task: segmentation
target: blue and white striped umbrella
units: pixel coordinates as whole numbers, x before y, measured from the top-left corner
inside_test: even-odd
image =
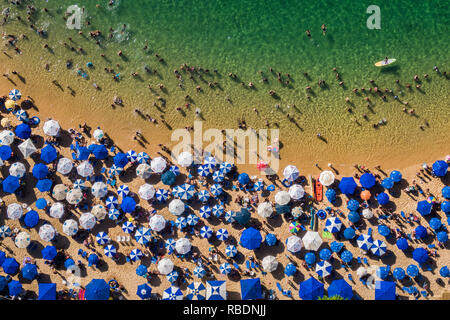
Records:
[[[212,212],[210,207],[206,205],[200,208],[200,216],[204,219],[208,219],[211,215]]]
[[[223,172],[219,170],[220,171],[215,171],[212,176],[213,181],[217,182],[218,183],[222,183],[224,181],[225,177],[224,173]]]
[[[325,227],[324,229],[329,232],[334,233],[339,232],[342,226],[342,224],[341,220],[337,217],[331,217],[326,220]]]
[[[332,269],[332,265],[327,261],[326,260],[322,260],[318,262],[317,261],[315,271],[317,274],[319,276],[323,278],[331,274]]]
[[[119,196],[123,198],[124,197],[125,197],[129,194],[130,190],[128,186],[126,185],[121,185],[120,187],[119,185],[118,192],[117,190]]]
[[[229,263],[225,262],[226,263],[222,263],[219,268],[221,274],[227,275],[228,274],[231,272],[231,265]]]
[[[198,175],[204,177],[208,177],[211,172],[210,173],[210,169],[209,167],[204,165],[200,165],[197,169]]]
[[[0,227],[0,237],[4,238],[9,237],[10,237],[12,233],[10,227],[6,225],[4,225]]]
[[[185,217],[181,216],[177,217],[177,218],[175,222],[175,224],[178,229],[182,229],[186,227],[187,225],[187,219]]]
[[[191,226],[195,226],[199,221],[199,217],[198,217],[194,214],[189,214],[187,217],[187,224]]]
[[[21,99],[21,95],[20,91],[16,89],[12,89],[9,93],[9,99],[14,100],[12,101],[17,101]]]
[[[200,234],[202,238],[206,238],[206,239],[210,238],[213,234],[213,230],[209,227],[207,226],[203,226],[200,230]]]
[[[116,253],[117,253],[117,249],[112,245],[107,245],[106,247],[105,245],[104,252],[105,256],[109,258],[113,258]]]
[[[26,111],[21,109],[19,109],[15,114],[16,118],[20,121],[27,121],[28,117],[28,115]]]
[[[169,197],[169,191],[165,189],[158,189],[155,194],[157,201],[162,202],[166,202]]]
[[[372,247],[370,249],[374,255],[381,256],[385,254],[387,250],[387,246],[386,246],[385,242],[384,242],[380,240],[375,240],[373,243]]]
[[[143,256],[143,254],[141,250],[136,248],[137,249],[133,249],[130,253],[130,258],[132,261],[136,261],[140,260]]]
[[[175,186],[173,187],[171,192],[173,196],[177,198],[179,197],[178,194],[180,191],[180,186]]]
[[[177,193],[177,197],[182,200],[189,200],[193,197],[195,193],[195,189],[193,185],[185,183],[184,184],[180,186]]]
[[[196,266],[193,271],[194,276],[196,276],[196,277],[201,279],[202,278],[206,275],[206,270],[201,266]]]
[[[223,189],[221,185],[219,184],[213,184],[210,189],[211,194],[215,197],[216,197],[220,196],[223,192]]]
[[[139,244],[146,245],[149,243],[152,238],[151,230],[149,228],[143,227],[141,227],[137,229],[135,235],[134,234],[135,239]]]
[[[213,206],[212,210],[212,214],[216,217],[218,217],[218,218],[222,216],[224,212],[224,207],[221,205],[217,204]]]
[[[96,240],[98,244],[103,245],[108,243],[109,241],[110,243],[110,239],[107,233],[103,232],[99,232],[96,236]]]
[[[111,208],[110,210],[109,208],[108,215],[109,219],[110,219],[114,221],[118,219],[120,215],[120,211],[116,208]]]
[[[220,167],[219,167],[221,171],[225,174],[227,174],[232,170],[233,166],[231,163],[226,162],[222,162],[221,164],[220,162]]]
[[[172,165],[171,167],[170,165],[169,171],[170,171],[176,176],[178,176],[180,174],[180,170],[178,166]]]
[[[253,191],[262,191],[264,188],[264,183],[261,181],[257,181],[254,185],[253,189],[255,190]]]
[[[229,235],[229,233],[227,229],[222,228],[216,231],[216,236],[218,240],[223,241],[227,240]]]
[[[174,284],[172,283],[176,282],[179,276],[178,272],[175,270],[173,270],[173,271],[166,275],[166,279],[171,283]]]
[[[165,247],[168,252],[171,253],[175,250],[176,242],[173,238],[170,238],[165,241]]]
[[[129,150],[126,154],[127,158],[130,163],[137,161],[138,158],[138,154],[133,150]]]
[[[118,208],[119,204],[118,199],[114,196],[110,196],[106,198],[105,202],[105,206],[109,209],[114,208]]]
[[[217,163],[217,161],[214,157],[210,156],[209,156],[204,159],[204,166],[207,166],[210,170],[214,169]]]
[[[370,236],[366,234],[361,234],[357,239],[357,243],[359,248],[365,251],[367,251],[372,247],[373,243],[373,238]]]
[[[86,185],[84,180],[82,179],[78,179],[74,181],[73,186],[74,189],[78,189],[82,190],[86,188]]]
[[[123,172],[123,168],[121,167],[119,167],[114,164],[109,168],[109,176],[113,176],[121,174]]]
[[[208,190],[202,190],[197,193],[197,198],[198,196],[199,201],[206,203],[210,198],[210,195]]]
[[[137,159],[138,163],[143,164],[141,163],[145,163],[149,164],[150,163],[150,159],[149,155],[145,152],[140,152],[139,154],[138,152]]]
[[[225,217],[224,218],[226,222],[231,223],[235,222],[236,221],[235,218],[237,214],[235,211],[231,210],[230,210],[225,213]]]
[[[232,245],[228,245],[225,250],[225,253],[227,257],[235,257],[237,254],[237,250],[236,246]]]
[[[128,234],[133,232],[135,228],[135,225],[128,221],[127,221],[122,224],[122,228],[123,232],[128,233]]]
[[[172,286],[164,291],[163,294],[162,300],[183,300],[183,295],[181,291],[178,287],[174,287]]]
[[[190,300],[205,300],[206,298],[206,287],[200,282],[192,282],[192,283],[188,285],[188,292],[189,292],[186,296],[187,299]]]

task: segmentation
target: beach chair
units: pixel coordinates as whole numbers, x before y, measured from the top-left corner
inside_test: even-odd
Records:
[[[428,294],[427,291],[423,290],[425,291],[420,291],[421,295],[425,298],[427,298]]]
[[[85,251],[83,251],[81,255],[83,258],[86,258],[88,253]]]
[[[360,265],[361,263],[361,257],[357,257],[357,260]]]
[[[84,250],[80,249],[78,251],[78,255],[81,255],[83,251]]]

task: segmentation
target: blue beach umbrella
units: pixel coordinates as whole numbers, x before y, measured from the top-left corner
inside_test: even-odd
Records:
[[[331,203],[335,202],[336,198],[336,191],[333,189],[328,189],[325,193],[325,195],[328,201]]]
[[[76,179],[73,184],[73,188],[75,189],[79,189],[82,190],[86,189],[86,184],[85,180],[81,179]]]
[[[265,243],[269,246],[273,246],[277,243],[277,239],[275,234],[270,233],[266,235],[265,239]]]
[[[130,190],[128,186],[123,184],[124,185],[119,186],[117,192],[119,196],[123,198],[127,196],[130,192]]]
[[[219,184],[213,184],[210,189],[211,194],[215,197],[216,197],[220,196],[223,192],[223,187]]]
[[[256,191],[262,191],[264,188],[264,182],[262,181],[257,181],[253,186],[253,190]]]
[[[128,233],[128,234],[133,232],[135,228],[135,225],[129,221],[127,221],[122,224],[122,228],[123,232]]]
[[[327,248],[322,249],[319,253],[319,255],[320,259],[325,260],[329,260],[331,258],[332,254],[332,252]]]
[[[147,267],[144,265],[143,264],[139,265],[136,269],[136,273],[138,276],[142,276],[142,277],[146,276],[146,275],[148,271]]]
[[[37,182],[36,187],[40,192],[46,192],[50,191],[53,183],[52,180],[48,179],[42,179]]]
[[[389,276],[389,269],[387,267],[383,266],[379,267],[376,271],[376,274],[379,278],[384,280],[385,279]]]
[[[0,291],[2,291],[6,288],[7,284],[7,280],[6,277],[2,276],[0,276]]]
[[[360,178],[360,183],[363,188],[368,189],[372,188],[375,185],[376,181],[376,180],[373,174],[369,173],[364,173]]]
[[[27,212],[24,217],[24,225],[25,223],[26,227],[31,228],[35,227],[38,224],[39,220],[39,215],[36,211],[32,210],[31,210]]]
[[[2,251],[0,251],[0,265],[1,265],[5,262],[6,258],[6,253]]]
[[[285,275],[289,276],[293,276],[297,271],[297,270],[296,266],[292,263],[288,263],[290,264],[287,264],[284,270]]]
[[[423,216],[429,215],[431,213],[432,205],[432,204],[425,200],[423,200],[418,202],[416,210]]]
[[[224,212],[224,207],[222,205],[216,204],[218,205],[214,205],[212,209],[212,213],[215,217],[219,217],[218,218],[222,216]]]
[[[406,271],[407,275],[413,278],[417,277],[419,274],[419,268],[415,265],[414,264],[410,264],[407,268]]]
[[[439,161],[434,162],[432,166],[433,174],[439,177],[442,177],[446,175],[448,169],[448,165],[445,161],[441,160],[437,160]]]
[[[183,299],[183,295],[180,289],[177,287],[172,286],[165,290],[164,289],[162,300],[181,300]]]
[[[194,214],[189,214],[186,219],[188,225],[193,226],[197,225],[198,224],[200,219]]]
[[[28,120],[28,115],[26,111],[22,109],[20,109],[16,111],[15,115],[18,120],[24,122]]]
[[[214,157],[210,156],[209,156],[204,159],[204,165],[208,167],[210,169],[214,169],[217,163],[217,161]]]
[[[331,217],[327,219],[325,225],[324,230],[328,232],[335,233],[339,232],[342,226],[342,223],[340,219],[336,217]]]
[[[248,209],[246,208],[241,208],[241,210],[237,212],[236,211],[236,216],[234,217],[235,221],[242,225],[246,225],[249,222],[250,218],[250,213]]]
[[[48,245],[48,246],[41,250],[42,258],[46,260],[52,260],[56,257],[57,253],[56,247]]]
[[[240,244],[245,248],[252,250],[256,249],[260,247],[262,241],[262,237],[260,233],[257,229],[256,229],[252,227],[245,229],[242,233],[240,239]]]
[[[353,177],[343,177],[338,186],[340,190],[343,194],[350,195],[352,195],[354,192],[357,186],[356,182],[354,181]]]
[[[441,231],[437,233],[436,237],[439,242],[444,243],[448,241],[448,233],[444,231]]]
[[[84,296],[86,300],[108,300],[110,296],[110,287],[107,282],[103,279],[93,279],[86,287],[86,288]]]
[[[222,263],[219,268],[221,274],[227,275],[228,274],[231,272],[231,266],[230,264],[225,262],[226,263]]]
[[[204,277],[206,274],[206,270],[201,266],[196,266],[193,271],[194,276],[195,276],[200,279]]]
[[[169,170],[169,171],[164,172],[161,176],[161,180],[163,184],[168,186],[173,185],[176,181],[176,176],[173,172]]]
[[[387,246],[384,241],[379,240],[375,240],[373,243],[372,247],[370,249],[374,255],[379,256],[381,256],[385,254],[387,250]]]
[[[155,196],[158,202],[162,202],[160,203],[167,201],[169,197],[169,191],[165,189],[158,189],[155,194]]]
[[[349,263],[353,260],[353,256],[351,252],[347,250],[344,250],[341,254],[341,258],[344,263]]]
[[[128,159],[125,153],[119,152],[113,157],[113,161],[116,166],[119,167],[123,168],[124,167],[128,164]]]
[[[24,278],[31,281],[35,279],[36,278],[38,274],[37,267],[35,264],[28,263],[21,269],[22,277]]]
[[[337,253],[341,251],[344,246],[344,244],[336,241],[334,241],[330,244],[330,248],[332,251]]]
[[[2,145],[1,147],[0,145],[0,159],[4,161],[10,159],[12,155],[12,150],[10,146],[6,145]]]
[[[402,180],[402,176],[401,172],[397,171],[399,170],[395,170],[390,173],[389,177],[393,179],[394,182],[400,182]]]
[[[365,251],[368,251],[373,245],[373,241],[372,237],[366,234],[361,234],[357,239],[357,243],[359,248]]]
[[[140,152],[139,154],[138,152],[137,159],[138,163],[142,164],[143,163],[147,163],[147,165],[150,161],[150,158],[148,154],[145,152]]]
[[[304,300],[316,300],[320,297],[323,297],[324,293],[324,284],[320,282],[316,279],[311,277],[305,281],[301,282],[300,285],[299,293],[299,297]]]
[[[241,173],[238,177],[238,182],[243,185],[247,185],[250,181],[250,178],[248,174],[246,173]]]
[[[228,239],[229,233],[227,229],[221,228],[222,229],[217,230],[216,234],[216,238],[221,241],[224,241]]]
[[[448,267],[447,266],[443,266],[439,271],[440,275],[445,278],[450,276],[450,271]]]
[[[426,250],[422,248],[416,248],[413,252],[413,258],[417,263],[421,264],[425,263],[428,259],[429,258],[428,254]]]
[[[199,201],[206,203],[210,198],[210,195],[208,190],[202,190],[197,193],[197,198],[198,196]]]
[[[22,139],[28,139],[31,135],[31,129],[29,125],[25,123],[22,123],[15,128],[15,132],[16,136]]]
[[[202,238],[204,238],[209,239],[213,234],[213,230],[209,227],[205,225],[206,226],[203,226],[200,230],[200,234]]]
[[[117,250],[115,246],[110,244],[110,245],[105,246],[104,251],[105,256],[109,258],[113,258],[117,252]]]
[[[117,198],[114,196],[108,196],[105,201],[105,205],[108,209],[117,208],[119,203]]]
[[[316,257],[314,253],[312,252],[307,252],[305,255],[305,262],[309,265],[311,265],[315,263],[316,259]]]
[[[106,232],[99,232],[96,236],[96,240],[98,244],[102,245],[106,244],[111,240]]]
[[[255,300],[262,299],[262,290],[260,280],[260,278],[255,278],[253,279],[248,279],[240,280],[241,292],[241,299],[244,300]]]
[[[226,212],[224,218],[226,222],[231,223],[235,222],[236,221],[235,217],[236,219],[237,213],[235,211],[231,210],[230,210]]]
[[[56,284],[54,283],[39,283],[38,286],[39,293],[38,294],[38,300],[56,300]]]
[[[194,186],[190,184],[184,183],[179,187],[179,191],[178,192],[177,197],[182,200],[189,200],[194,196],[195,192],[195,188]]]
[[[233,166],[231,163],[225,162],[221,162],[223,163],[220,163],[219,169],[225,174],[227,174],[232,170]]]
[[[440,227],[441,229],[442,223],[439,218],[433,217],[435,218],[432,218],[429,222],[430,227],[434,230],[436,230],[434,231],[438,230]]]
[[[354,211],[358,210],[358,209],[360,205],[358,201],[354,199],[352,199],[348,201],[347,205],[347,209],[351,210],[349,211]]]
[[[200,216],[204,219],[206,219],[210,217],[212,212],[210,207],[205,205],[200,208]]]
[[[0,237],[3,238],[10,237],[12,233],[10,227],[6,225],[4,225],[0,227]],[[0,258],[4,258],[4,254],[1,250],[0,253]],[[3,260],[1,260],[0,265],[3,263]]]
[[[4,179],[2,184],[3,188],[3,191],[6,193],[13,193],[19,188],[20,184],[19,178],[18,178],[15,176],[10,175],[5,179]]]
[[[112,208],[108,210],[108,218],[114,221],[119,219],[120,215],[120,211],[119,210],[115,208]]]
[[[235,257],[237,254],[237,250],[236,246],[232,245],[228,245],[225,250],[225,253],[227,257]]]
[[[375,300],[395,300],[396,298],[396,286],[395,282],[387,281],[376,281],[375,286]]]
[[[19,295],[22,291],[22,285],[19,281],[15,280],[13,280],[8,284],[9,294],[11,296],[15,296]]]
[[[384,187],[386,189],[391,189],[394,185],[394,180],[392,178],[388,177],[384,179],[383,179],[381,183],[382,187]]]
[[[2,264],[3,271],[7,274],[12,275],[16,274],[19,268],[19,263],[13,258],[6,258]]]
[[[152,288],[146,283],[138,286],[136,294],[142,299],[147,299],[151,297],[151,294]]]
[[[423,239],[427,237],[427,229],[423,226],[420,225],[416,227],[415,230],[416,237],[419,239]]]
[[[210,168],[208,166],[204,165],[200,165],[197,169],[197,171],[198,175],[202,177],[206,177],[210,175],[211,171],[210,173]]]
[[[450,186],[445,186],[444,188],[443,186],[442,192],[442,196],[447,199],[450,199]]]
[[[105,145],[94,145],[94,147],[91,151],[95,158],[99,160],[103,160],[107,158],[108,156],[108,151]]]
[[[126,154],[128,161],[128,162],[132,163],[136,161],[137,161],[138,155],[134,150],[129,150]]]
[[[121,205],[121,209],[126,213],[130,213],[134,211],[136,206],[136,204],[135,200],[131,197],[130,197],[126,196],[128,197],[123,198]]]
[[[32,172],[33,176],[37,179],[44,179],[49,173],[48,167],[45,165],[41,163],[39,163],[33,166]]]
[[[384,205],[388,204],[389,202],[389,198],[388,194],[383,192],[383,193],[378,194],[377,199],[378,203],[383,206]]]
[[[215,171],[212,176],[213,181],[217,183],[220,183],[224,181],[225,177],[224,173],[221,171]]]
[[[378,233],[383,236],[386,237],[388,237],[389,236],[391,231],[390,228],[385,225],[382,224],[378,226]]]
[[[64,263],[65,268],[67,269],[71,268],[70,267],[75,265],[75,261],[73,259],[69,258],[70,259],[66,259]]]
[[[348,215],[348,217],[349,221],[353,223],[357,223],[360,219],[360,216],[358,212],[356,211],[350,211]]]
[[[186,227],[187,227],[187,221],[185,217],[181,216],[177,217],[177,218],[175,222],[176,227],[181,230],[182,229]]]
[[[97,265],[99,261],[99,256],[93,253],[88,256],[88,264],[89,268],[91,266],[97,266]]]
[[[37,200],[35,204],[37,209],[43,209],[47,206],[47,202],[45,198],[41,198],[37,199]]]
[[[403,251],[408,249],[409,245],[407,239],[405,238],[399,238],[396,242],[396,244],[398,248],[398,249]]]
[[[349,227],[344,230],[344,238],[348,240],[353,239],[355,236],[355,230],[353,228]]]
[[[176,242],[173,238],[170,238],[165,241],[165,247],[168,252],[171,253],[175,250]]]
[[[206,298],[205,293],[206,295],[206,288],[203,283],[199,282],[193,282],[188,285],[188,291],[189,293],[185,297],[189,300],[205,300]]]
[[[132,261],[137,261],[139,260],[144,256],[141,250],[139,249],[133,249],[130,253],[130,255],[129,256]]]
[[[170,166],[168,171],[173,173],[176,177],[177,176],[180,174],[180,170],[178,166],[173,165],[171,166]]]
[[[41,160],[47,163],[50,163],[57,159],[57,151],[52,145],[48,144],[43,148],[41,150],[41,154],[40,156]]]
[[[110,177],[118,175],[122,173],[123,172],[123,168],[119,167],[114,164],[109,168],[109,175]]]
[[[398,280],[403,280],[405,278],[406,274],[404,269],[399,267],[397,268],[395,268],[393,272],[393,277]]]
[[[16,101],[20,100],[22,96],[21,95],[20,91],[16,89],[12,89],[9,93],[9,99],[10,99],[14,101]]]
[[[347,300],[349,300],[353,298],[353,291],[351,286],[343,279],[338,279],[340,280],[333,280],[329,287],[328,286],[327,294],[328,292],[328,297],[339,296]]]
[[[90,151],[87,147],[82,146],[78,146],[76,149],[76,159],[79,160],[87,160],[89,157],[91,152]]]
[[[445,214],[449,214],[450,212],[450,201],[443,201],[441,204],[441,209]]]

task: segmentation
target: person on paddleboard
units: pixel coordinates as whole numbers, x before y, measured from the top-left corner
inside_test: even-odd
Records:
[[[388,59],[389,61],[388,57],[385,57],[384,63],[387,64],[388,64]]]

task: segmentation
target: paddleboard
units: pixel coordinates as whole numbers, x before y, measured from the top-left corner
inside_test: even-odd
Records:
[[[395,59],[388,59],[387,63],[385,60],[380,61],[375,63],[375,66],[380,67],[388,65],[393,63],[397,60]]]
[[[315,196],[317,201],[321,202],[323,198],[323,187],[319,180],[319,178],[317,178],[317,180],[315,182]]]
[[[311,175],[309,175],[308,180],[309,180],[310,190],[311,195],[313,199],[314,200],[315,200],[314,187]]]

